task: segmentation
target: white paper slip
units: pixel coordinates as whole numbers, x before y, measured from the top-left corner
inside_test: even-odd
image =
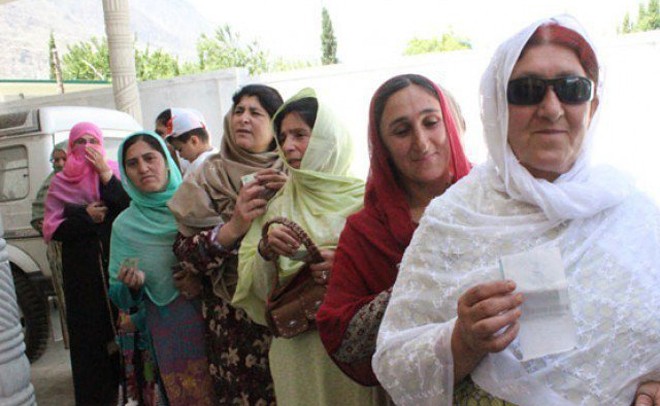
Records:
[[[248,174],[241,177],[241,184],[244,185],[245,185],[256,180],[256,173],[250,173],[252,174]]]
[[[512,280],[517,284],[516,291],[523,293],[524,299],[520,321],[520,330],[518,336],[523,361],[529,360],[574,349],[577,344],[577,336],[575,324],[571,312],[568,288],[560,251],[557,247],[539,247],[527,252],[500,257],[500,267],[504,278]]]

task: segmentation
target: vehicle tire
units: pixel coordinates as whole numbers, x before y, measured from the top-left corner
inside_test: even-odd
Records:
[[[22,271],[16,270],[12,264],[12,271],[20,314],[21,323],[23,327],[24,338],[26,347],[25,353],[31,363],[37,360],[45,351],[48,344],[50,331],[49,320],[49,309],[47,299]]]

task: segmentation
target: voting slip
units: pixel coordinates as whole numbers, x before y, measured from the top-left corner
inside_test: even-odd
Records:
[[[570,350],[577,346],[577,335],[575,323],[572,316],[566,278],[559,248],[555,247],[539,247],[530,251],[518,254],[500,257],[500,268],[505,279],[513,280],[516,284],[516,292],[523,292],[524,299],[520,321],[520,330],[518,335],[520,350],[522,354],[522,362]]]

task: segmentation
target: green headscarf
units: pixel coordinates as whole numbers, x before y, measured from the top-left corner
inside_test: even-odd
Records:
[[[41,233],[42,231],[40,227],[38,227],[38,222],[44,218],[44,206],[49,186],[54,175],[62,169],[60,168],[57,169],[53,168],[53,170],[43,182],[32,204],[32,217],[31,226]],[[63,151],[66,155],[68,140],[67,141],[63,141],[55,145],[51,154],[51,160],[56,151]]]
[[[146,274],[144,290],[152,301],[159,306],[167,305],[178,296],[178,290],[174,287],[171,268],[178,262],[172,250],[177,231],[176,221],[166,205],[182,181],[181,174],[161,137],[152,132],[137,132],[126,138],[119,149],[119,164],[123,187],[132,200],[130,206],[117,217],[112,226],[109,269],[111,285],[123,283],[116,278],[122,262],[125,258],[139,258],[138,268]],[[136,136],[151,137],[158,141],[166,157],[169,179],[164,191],[150,193],[143,193],[135,187],[125,172],[123,151],[125,142]]]
[[[302,90],[286,102],[273,116],[273,121],[288,104],[303,98],[316,98],[319,105],[316,119],[308,146],[302,160],[300,169],[291,168],[287,163],[281,147],[278,143],[278,152],[288,169],[289,179],[283,187],[270,202],[266,213],[255,220],[242,242],[239,252],[239,280],[232,304],[245,309],[253,320],[264,324],[265,301],[268,293],[269,283],[263,283],[263,279],[272,265],[264,261],[258,253],[257,248],[263,224],[274,217],[282,216],[290,219],[299,224],[310,236],[320,249],[335,248],[347,217],[363,207],[364,182],[349,175],[353,152],[351,136],[347,130],[330,110],[319,100],[312,89],[307,88]],[[301,262],[280,256],[279,263],[281,270],[280,278],[285,278],[294,274],[301,267]]]

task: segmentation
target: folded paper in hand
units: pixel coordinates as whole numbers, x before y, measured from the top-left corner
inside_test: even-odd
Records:
[[[530,251],[518,254],[500,257],[500,266],[504,278],[512,280],[516,283],[516,292],[523,293],[524,299],[520,321],[519,342],[523,362],[529,360],[574,349],[577,344],[576,326],[571,313],[568,288],[560,251],[557,247],[539,247]]]

